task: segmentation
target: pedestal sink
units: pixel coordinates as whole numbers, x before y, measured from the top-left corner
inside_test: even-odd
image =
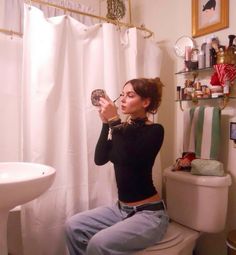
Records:
[[[21,205],[32,200],[36,198],[46,191],[52,184],[54,180],[56,171],[55,169],[49,166],[35,163],[23,162],[0,162],[0,255],[8,255],[7,246],[7,224],[8,214],[11,209],[18,205]]]

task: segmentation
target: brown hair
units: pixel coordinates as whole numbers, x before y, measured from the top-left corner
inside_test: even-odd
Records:
[[[164,86],[160,80],[160,79],[161,78],[157,77],[152,79],[150,78],[145,78],[133,79],[126,82],[124,86],[128,84],[129,82],[133,87],[134,91],[142,98],[150,98],[150,104],[147,106],[146,111],[147,112],[152,113],[156,113],[159,106],[160,106],[162,95],[162,87]]]

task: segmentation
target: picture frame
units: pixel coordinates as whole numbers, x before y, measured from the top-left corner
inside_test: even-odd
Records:
[[[229,25],[229,0],[192,0],[192,37],[197,37],[211,33],[228,27]]]
[[[120,20],[118,21],[122,22],[127,23],[132,23],[131,10],[131,0],[123,0],[123,2],[125,6],[126,12],[124,17]],[[106,17],[107,13],[107,0],[100,0],[99,3],[100,14],[101,16]]]

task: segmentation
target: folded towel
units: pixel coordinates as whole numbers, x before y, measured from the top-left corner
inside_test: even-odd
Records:
[[[201,107],[192,108],[184,113],[184,133],[183,150],[186,152],[195,152],[197,158],[210,159],[218,159],[219,152],[220,146],[220,127],[221,111],[219,107],[209,107],[199,106]]]

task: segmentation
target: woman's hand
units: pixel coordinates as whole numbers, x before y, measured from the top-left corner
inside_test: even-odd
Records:
[[[106,96],[106,98],[101,97],[99,101],[100,106],[99,111],[101,120],[106,123],[111,119],[117,116],[118,116],[117,109],[116,105],[113,102],[110,98]]]

